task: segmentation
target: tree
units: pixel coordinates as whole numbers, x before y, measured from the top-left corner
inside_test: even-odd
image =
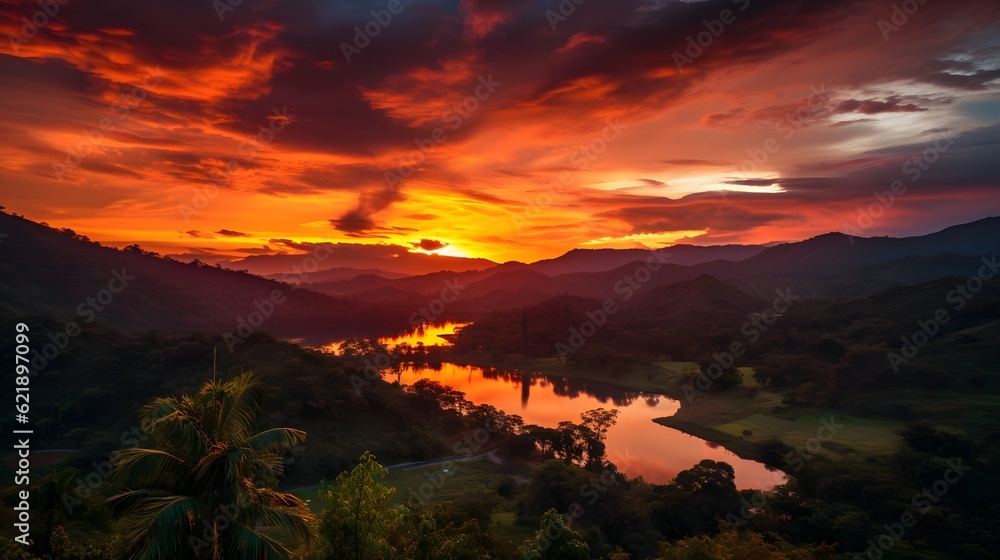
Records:
[[[207,559],[289,559],[291,549],[260,529],[276,529],[297,540],[308,541],[313,519],[304,502],[276,488],[285,468],[280,452],[304,442],[306,433],[288,428],[274,428],[254,434],[254,426],[266,388],[251,371],[227,381],[208,381],[195,396],[160,398],[146,406],[141,421],[154,446],[127,450],[120,453],[112,479],[126,489],[110,499],[114,513],[123,519],[122,542],[116,557],[123,559],[143,558],[152,560],[182,558]]]
[[[593,431],[601,440],[605,439],[609,428],[616,424],[619,413],[617,409],[606,410],[602,407],[581,413],[582,424]]]
[[[389,349],[386,344],[378,340],[358,339],[348,339],[339,345],[338,355],[347,358],[363,358],[380,355],[389,355]]]
[[[683,523],[687,528],[688,534],[698,534],[711,531],[715,527],[717,518],[738,510],[740,506],[740,497],[735,484],[735,473],[733,467],[727,463],[704,459],[691,468],[678,473],[671,486],[680,491]]]
[[[111,560],[111,556],[106,548],[91,543],[83,544],[74,542],[61,526],[55,528],[51,534],[51,550],[43,555],[37,555],[31,552],[31,548],[6,537],[0,537],[0,558],[7,560]]]
[[[663,543],[658,560],[683,560],[728,558],[781,560],[813,560],[819,558],[830,558],[834,548],[826,545],[812,545],[797,547],[774,535],[766,536],[750,531],[734,531],[728,529],[713,537],[702,535],[681,540],[673,544]]]
[[[580,429],[587,455],[586,468],[593,470],[599,470],[604,467],[604,462],[606,451],[605,441],[608,429],[616,424],[619,411],[615,409],[607,410],[600,408],[581,413],[583,431]]]
[[[599,470],[604,466],[605,450],[604,442],[609,428],[615,424],[618,411],[613,409],[609,411],[601,408],[581,413],[582,421],[581,425],[568,421],[561,421],[555,429],[533,425],[523,426],[523,432],[529,434],[538,445],[543,455],[550,453],[568,463],[574,463],[592,470]]]
[[[521,553],[529,560],[590,560],[590,547],[579,533],[569,527],[564,523],[562,515],[555,509],[549,509],[542,517],[539,529],[535,537],[525,542],[521,549]]]
[[[443,509],[428,510],[413,501],[405,506],[391,507],[391,501],[396,491],[378,482],[388,473],[367,450],[357,466],[349,472],[341,473],[333,484],[323,488],[319,496],[325,503],[319,526],[317,544],[309,560],[467,560],[483,558],[496,558],[506,550],[505,546],[497,542],[491,530],[481,529],[480,520],[488,520],[494,504],[480,496],[469,496],[466,503],[450,503]]]
[[[370,452],[366,451],[357,466],[350,471],[341,473],[332,485],[325,486],[318,494],[325,506],[319,522],[318,536],[314,559],[319,560],[349,559],[362,560],[390,558],[394,552],[390,542],[399,519],[399,513],[389,505],[395,490],[378,482],[389,473]]]
[[[77,478],[81,475],[74,467],[58,467],[32,481],[30,491],[32,517],[33,521],[31,535],[34,542],[33,550],[51,552],[53,531],[58,530],[71,519],[85,519],[94,527],[106,528],[108,520],[104,497],[98,492],[84,494],[78,486]],[[16,486],[5,490],[13,496]]]

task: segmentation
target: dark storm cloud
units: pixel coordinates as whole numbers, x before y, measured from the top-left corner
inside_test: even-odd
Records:
[[[725,184],[748,186],[764,187],[771,186],[777,183],[777,180],[767,179],[743,179],[739,180],[735,180],[725,181]]]
[[[905,103],[898,97],[893,96],[881,101],[874,99],[861,100],[851,99],[842,101],[835,107],[835,112],[840,113],[845,113],[856,112],[868,115],[883,113],[900,112],[917,112],[928,110],[913,103]]]
[[[419,241],[410,243],[414,248],[421,249],[427,251],[433,251],[441,249],[449,245],[438,240],[428,239],[422,239]]]
[[[376,222],[372,219],[372,215],[384,209],[394,202],[405,198],[396,187],[386,187],[380,190],[362,193],[355,208],[343,214],[338,218],[329,220],[336,230],[351,234],[361,235],[376,227]]]
[[[698,230],[707,228],[722,232],[729,232],[743,231],[789,218],[789,215],[768,210],[764,207],[756,208],[748,208],[741,204],[728,204],[718,195],[713,199],[662,199],[654,204],[630,206],[601,213],[600,216],[622,220],[632,225],[632,233],[655,233],[669,231]]]
[[[213,233],[226,237],[251,237],[251,234],[232,230],[225,229],[221,229]]]

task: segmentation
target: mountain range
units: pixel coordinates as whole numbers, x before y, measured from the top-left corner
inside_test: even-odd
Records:
[[[335,258],[294,286],[282,281],[284,274],[302,263],[304,256],[252,257],[240,262],[257,262],[271,277],[165,259],[140,251],[103,247],[65,230],[59,230],[0,212],[0,231],[7,234],[0,244],[0,313],[11,317],[42,316],[62,321],[92,318],[133,333],[154,330],[169,332],[203,331],[211,333],[232,332],[277,293],[282,300],[258,327],[283,338],[314,342],[403,331],[409,327],[415,312],[430,308],[433,320],[474,321],[491,312],[533,306],[555,297],[620,298],[629,285],[636,295],[630,303],[670,313],[732,300],[728,308],[744,311],[772,299],[775,287],[795,286],[798,294],[844,298],[868,296],[893,287],[914,285],[943,277],[975,275],[983,255],[1000,250],[1000,218],[993,217],[913,238],[853,238],[837,232],[771,247],[734,245],[711,247],[684,245],[662,249],[655,267],[646,263],[653,253],[645,250],[575,249],[557,258],[530,263],[511,262],[498,264],[481,259],[455,259],[417,253],[396,257],[427,266],[432,262],[469,267],[459,271],[440,270],[414,275],[382,269],[384,262],[366,269],[342,266]],[[117,273],[134,277],[120,294],[102,294]],[[114,297],[99,309],[87,304],[89,298]],[[749,299],[738,304],[724,291],[734,289]]]

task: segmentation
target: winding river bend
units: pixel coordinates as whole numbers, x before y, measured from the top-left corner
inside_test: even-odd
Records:
[[[782,473],[769,471],[763,464],[741,458],[722,447],[671,428],[654,423],[652,419],[672,415],[681,407],[679,402],[661,395],[636,391],[600,382],[530,373],[444,363],[440,369],[425,367],[405,367],[396,375],[389,374],[387,381],[398,379],[401,384],[408,385],[426,377],[465,393],[467,399],[477,404],[487,403],[507,413],[520,415],[526,423],[552,427],[565,420],[579,422],[581,412],[601,407],[619,409],[618,423],[608,431],[606,443],[608,458],[630,477],[642,476],[647,482],[668,483],[679,471],[692,467],[703,459],[723,461],[733,466],[736,474],[736,483],[739,488],[767,489],[785,480]],[[430,327],[399,337],[381,339],[388,344],[447,344],[439,335],[453,334],[457,324]]]

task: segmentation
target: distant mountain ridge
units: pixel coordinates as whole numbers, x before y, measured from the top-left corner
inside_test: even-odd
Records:
[[[920,283],[952,274],[967,274],[979,255],[1000,250],[1000,218],[988,218],[922,236],[903,238],[853,238],[840,233],[829,233],[802,241],[773,246],[669,247],[658,251],[668,261],[650,276],[648,290],[705,275],[742,285],[757,284],[762,294],[791,281],[801,285],[803,278],[812,278],[815,291],[835,287],[842,296],[866,295],[896,285]],[[310,289],[339,296],[351,296],[367,301],[379,301],[389,288],[411,297],[430,297],[448,279],[458,279],[470,287],[456,307],[480,312],[483,306],[468,303],[488,292],[507,293],[507,300],[500,299],[500,308],[510,308],[536,303],[539,297],[563,295],[592,298],[614,297],[615,283],[645,263],[652,251],[639,249],[576,249],[556,258],[529,264],[510,262],[487,269],[457,273],[443,272],[398,279],[365,276],[347,280],[309,284]],[[713,257],[727,256],[735,259],[745,255],[742,260],[720,260]]]
[[[314,338],[319,341],[365,332],[374,333],[400,331],[407,326],[405,310],[335,297],[248,274],[168,260],[137,252],[103,247],[51,228],[0,212],[0,231],[7,235],[0,244],[0,315],[13,318],[40,316],[60,321],[74,321],[81,325],[95,320],[133,333],[155,330],[165,332],[205,332],[211,334],[235,332],[240,320],[247,321],[253,313],[266,313],[259,327],[285,338]],[[278,302],[270,301],[276,292]]]
[[[632,262],[646,259],[652,249],[573,249],[557,258],[542,260],[526,265],[532,269],[552,276],[577,272],[597,272],[614,269]],[[689,266],[717,260],[740,261],[762,252],[766,247],[762,245],[742,245],[698,246],[682,244],[656,249],[672,264]]]
[[[485,258],[468,258],[413,252],[404,247],[393,245],[363,245],[344,243],[324,243],[328,256],[313,274],[322,275],[326,270],[352,268],[376,273],[383,272],[393,275],[403,275],[410,276],[430,273],[443,270],[453,270],[457,271],[478,270],[494,267],[498,264]],[[281,254],[279,255],[252,255],[232,262],[231,267],[235,269],[245,269],[262,276],[277,275],[291,271],[292,267],[301,264],[302,254]]]
[[[925,257],[948,254],[953,255],[979,256],[1000,250],[1000,217],[990,217],[966,224],[956,225],[931,234],[902,238],[878,237],[853,237],[840,233],[828,233],[799,242],[782,244],[768,248],[753,256],[738,262],[714,262],[697,265],[694,269],[721,279],[736,279],[752,277],[775,277],[783,275],[814,275],[829,274],[870,265],[913,257]]]
[[[238,272],[182,263],[137,252],[101,247],[58,230],[0,212],[0,231],[9,235],[0,244],[0,313],[16,317],[39,315],[61,320],[75,317],[77,306],[107,285],[113,271],[125,269],[138,279],[98,316],[100,321],[135,333],[147,330],[231,332],[239,319],[254,311],[254,304],[278,289],[289,297],[261,328],[284,338],[334,339],[360,335],[397,333],[408,326],[411,314],[439,299],[448,285],[459,286],[435,320],[474,321],[492,312],[522,308],[562,297],[596,300],[621,297],[618,285],[644,267],[649,272],[631,305],[642,305],[670,315],[701,308],[718,313],[746,313],[773,299],[774,288],[795,285],[798,294],[843,298],[864,297],[892,287],[920,284],[947,276],[973,275],[979,268],[982,255],[1000,252],[1000,217],[987,218],[926,235],[903,238],[852,238],[835,232],[803,241],[772,246],[671,247],[658,251],[664,262],[653,268],[646,264],[652,253],[647,250],[573,250],[558,258],[530,264],[511,262],[458,272],[437,270],[415,276],[393,271],[337,266],[309,273],[295,290],[283,282]],[[488,263],[467,259],[449,260],[421,254],[416,257],[421,263]],[[305,255],[284,255],[280,261],[268,260],[272,264],[301,265]]]

